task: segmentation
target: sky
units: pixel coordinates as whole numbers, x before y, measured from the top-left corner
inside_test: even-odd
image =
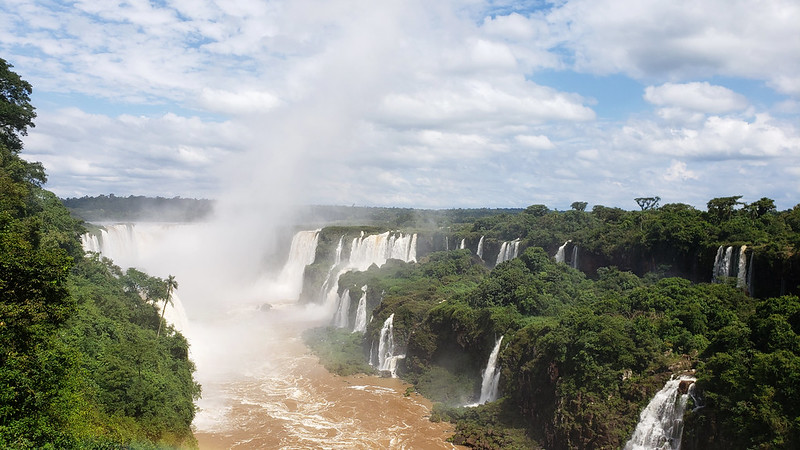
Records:
[[[522,207],[538,203],[564,210],[575,201],[637,210],[634,198],[660,196],[662,203],[686,203],[703,210],[711,198],[738,195],[747,203],[769,196],[781,210],[800,204],[800,4],[795,0],[564,0],[542,1],[467,0],[456,1],[262,0],[0,0],[0,55],[34,88],[32,100],[38,114],[21,156],[45,164],[49,189],[62,197],[106,194],[246,199],[267,208],[272,202],[429,208]]]

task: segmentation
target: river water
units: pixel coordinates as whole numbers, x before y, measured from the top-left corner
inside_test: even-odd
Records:
[[[193,358],[198,366],[197,379],[203,386],[203,398],[198,402],[200,409],[193,426],[201,449],[263,449],[348,448],[449,449],[456,448],[444,440],[453,433],[450,424],[429,422],[430,402],[416,394],[405,395],[408,385],[397,379],[363,375],[340,377],[329,373],[302,342],[301,331],[324,322],[327,313],[299,305],[277,305],[269,311],[260,311],[254,306],[211,321],[192,324]]]

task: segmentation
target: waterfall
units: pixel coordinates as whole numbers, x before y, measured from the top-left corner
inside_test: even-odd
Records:
[[[726,248],[723,246],[719,246],[715,260],[714,269],[712,277],[712,282],[721,282],[727,277],[731,276],[731,270],[733,251],[733,246],[729,246]]]
[[[366,306],[367,286],[365,285],[362,289],[362,294],[358,303],[357,308],[354,328],[353,333],[357,332],[364,333],[366,330],[367,321],[366,318],[367,317]]]
[[[747,289],[747,261],[745,252],[747,248],[747,245],[742,245],[739,250],[739,254],[737,278],[737,288],[743,289]]]
[[[520,243],[520,239],[514,239],[516,240],[503,242],[503,243],[497,257],[495,266],[505,261],[507,261],[517,257]]]
[[[350,254],[346,260],[342,259],[331,267],[322,288],[321,294],[323,303],[332,307],[338,299],[338,281],[340,276],[349,271],[364,271],[374,264],[379,267],[383,265],[390,259],[397,259],[407,262],[416,262],[417,235],[394,232],[387,232],[380,234],[366,236],[363,230],[360,236],[353,239],[350,246]]]
[[[278,281],[286,287],[287,296],[297,300],[302,289],[303,279],[306,266],[313,263],[315,259],[320,230],[314,230],[312,231],[299,231],[293,237],[288,258],[279,276]]]
[[[476,252],[477,256],[482,260],[483,260],[483,255],[484,237],[486,236],[481,236],[479,240],[478,245]]]
[[[388,372],[393,378],[396,377],[396,367],[398,360],[403,359],[406,355],[397,355],[394,353],[398,350],[395,347],[393,332],[393,321],[394,313],[387,318],[382,327],[378,344],[377,363],[376,368],[382,372]]]
[[[341,256],[343,248],[344,235],[342,235],[339,240],[335,251],[335,259],[333,265],[334,266],[335,266],[341,263]]]
[[[625,445],[624,450],[644,450],[655,449],[676,450],[680,448],[683,428],[683,417],[688,399],[690,395],[689,389],[696,379],[686,376],[670,379],[666,384],[654,397],[640,415],[640,420],[631,438]]]
[[[579,250],[577,245],[574,245],[573,247],[571,264],[570,264],[572,268],[577,270],[578,268],[578,254]]]
[[[165,239],[169,239],[168,233],[186,225],[144,223],[140,224],[122,224],[104,225],[96,234],[88,233],[81,236],[81,241],[83,249],[88,252],[96,252],[113,260],[115,264],[123,268],[135,267],[146,270],[142,265],[144,259],[153,259],[152,253]],[[182,301],[177,289],[172,291],[172,303],[168,304],[164,312],[164,319],[181,333],[188,330],[189,324]],[[163,302],[157,302],[156,306],[159,312],[163,307]]]
[[[482,375],[481,391],[478,405],[493,401],[497,399],[498,389],[499,385],[500,369],[497,363],[501,344],[503,337],[502,335],[496,342],[487,362],[487,365]]]
[[[565,251],[566,247],[571,241],[572,240],[567,240],[566,242],[559,247],[555,255],[554,256],[556,262],[559,263],[564,263],[565,261]]]
[[[459,249],[465,249],[466,247],[465,239],[462,239],[459,245]]]
[[[445,235],[444,237],[445,245],[445,251],[449,251],[449,237]]]
[[[350,299],[350,293],[349,289],[345,289],[340,297],[339,297],[337,309],[333,319],[333,325],[338,328],[347,328],[349,321]]]
[[[754,256],[755,252],[751,252],[750,257],[749,265],[748,278],[747,285],[749,294],[752,298],[755,296],[754,291]]]

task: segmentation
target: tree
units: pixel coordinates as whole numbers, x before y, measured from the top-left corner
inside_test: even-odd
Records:
[[[571,203],[571,208],[574,210],[581,212],[585,211],[586,208],[588,204],[587,202],[576,202],[578,201]]]
[[[36,116],[35,109],[30,102],[30,95],[33,87],[27,82],[21,79],[19,75],[10,70],[13,66],[7,63],[4,59],[0,58],[0,144],[13,154],[18,153],[22,148],[21,136],[27,135],[27,127],[34,127],[33,120]]]
[[[735,206],[741,204],[738,200],[743,196],[739,195],[740,196],[720,197],[709,200],[707,204],[708,212],[709,216],[717,223],[729,220],[733,214]]]
[[[178,283],[173,275],[169,275],[165,282],[167,290],[166,296],[164,300],[164,305],[162,309],[161,316],[157,333],[157,337],[160,337],[160,332],[164,318],[165,311],[168,304],[173,304],[172,297],[171,297],[173,290],[178,288]]]
[[[647,210],[658,209],[658,203],[660,200],[660,196],[655,196],[653,197],[640,197],[634,199],[640,207],[642,211]]]
[[[758,219],[765,215],[776,211],[774,200],[764,197],[759,200],[755,202],[749,204],[745,206],[746,211],[754,218]]]

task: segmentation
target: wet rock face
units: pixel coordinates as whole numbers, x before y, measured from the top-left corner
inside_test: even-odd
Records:
[[[679,385],[678,388],[678,394],[683,395],[687,394],[691,385],[694,384],[694,380],[682,380]]]

